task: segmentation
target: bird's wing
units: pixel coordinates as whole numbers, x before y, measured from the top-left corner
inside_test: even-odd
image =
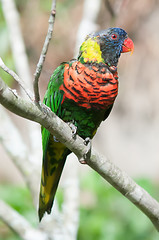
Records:
[[[61,143],[57,139],[51,135],[49,131],[42,126],[42,142],[43,156],[43,160],[41,180],[41,184],[39,200],[39,219],[41,220],[46,210],[50,214],[51,210],[54,198],[59,181],[66,158],[70,151]],[[49,107],[52,111],[62,118],[61,104],[63,97],[63,91],[59,90],[59,88],[63,82],[63,79],[65,64],[61,64],[54,72],[50,80],[44,99],[44,104]]]

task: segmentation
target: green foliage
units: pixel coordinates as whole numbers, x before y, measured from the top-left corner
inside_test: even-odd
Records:
[[[10,75],[0,68],[0,76],[9,87],[12,87],[13,85],[14,80],[13,79]],[[11,69],[14,69],[13,61],[11,55],[9,51],[7,55],[6,53],[5,56],[3,59],[5,59],[5,65]]]
[[[59,1],[57,6],[57,10],[62,11],[68,10],[68,8],[73,7],[74,7],[75,0],[63,0]]]
[[[32,200],[29,192],[27,188],[25,187],[20,186],[4,185],[0,185],[0,195],[2,200],[4,201],[16,210],[28,220],[32,225],[36,225],[37,223],[37,214],[32,202]],[[20,238],[9,229],[8,228],[5,224],[0,221],[0,240],[20,240]]]
[[[78,237],[79,240],[121,240],[125,239],[132,240],[158,240],[158,234],[154,228],[150,221],[144,214],[112,187],[105,182],[99,175],[94,172],[91,172],[82,179],[82,200],[80,222]],[[155,192],[157,192],[157,187],[152,184],[149,180],[144,179],[137,182],[143,187],[153,196],[155,196]],[[87,192],[87,195],[85,196],[84,192]]]
[[[60,0],[62,1],[58,1],[58,3],[56,7],[57,9],[57,13],[60,11],[64,11],[68,10],[68,8],[72,7],[75,1],[76,0]],[[46,11],[48,12],[50,11],[50,7],[52,3],[52,0],[45,1],[41,0],[40,1],[40,6],[42,10],[42,11]]]
[[[52,0],[45,1],[41,0],[40,0],[40,6],[42,11],[45,11],[50,12],[50,7],[52,3]]]
[[[63,192],[61,188],[58,188],[56,193],[56,197],[58,202],[59,210],[62,210],[62,206],[64,201],[64,197]],[[53,210],[52,209],[52,211],[53,211]]]
[[[7,203],[14,209],[16,210],[22,215],[30,222],[31,222],[34,226],[37,221],[36,216],[36,211],[33,205],[31,196],[28,189],[27,188],[22,186],[8,185],[0,185],[0,193],[1,199],[5,201]]]
[[[103,180],[99,175],[94,172],[91,172],[82,177],[81,188],[81,200],[80,223],[78,236],[78,240],[124,240],[122,239],[131,240],[158,240],[158,234],[148,218],[144,214],[112,187]],[[0,194],[1,198],[26,218],[32,225],[36,226],[37,222],[37,213],[32,203],[32,200],[29,191],[25,187],[6,185],[0,185]],[[22,240],[9,229],[4,223],[0,222],[0,240]],[[138,181],[139,185],[146,189],[149,193],[157,199],[159,195],[157,195],[158,189],[150,180],[142,179]],[[57,194],[57,198],[61,209],[63,201],[63,193],[60,189]]]

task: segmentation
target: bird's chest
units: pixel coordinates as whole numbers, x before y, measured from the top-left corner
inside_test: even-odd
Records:
[[[111,105],[112,105],[118,93],[118,78],[117,73],[112,74],[106,67],[99,68],[96,66],[86,67],[82,64],[78,62],[77,64],[76,62],[71,65],[73,66],[66,65],[64,75],[64,81],[60,88],[60,89],[64,91],[63,102],[67,99],[72,100],[80,106],[89,109],[93,108],[96,109],[107,109]]]

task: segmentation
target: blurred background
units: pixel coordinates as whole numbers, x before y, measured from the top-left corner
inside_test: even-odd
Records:
[[[159,1],[155,0],[114,1],[101,1],[100,11],[96,23],[97,30],[104,29],[110,27],[120,27],[126,30],[130,38],[134,41],[135,49],[133,55],[127,54],[122,55],[118,66],[119,80],[119,93],[112,112],[107,120],[102,123],[93,141],[93,143],[97,150],[108,157],[117,165],[135,179],[150,193],[157,199],[159,199],[158,189],[159,181],[159,108],[158,104],[159,100],[159,78],[158,74],[159,64]],[[134,240],[153,240],[158,239],[157,234],[148,219],[110,186],[104,182],[100,177],[86,166],[82,166],[81,183],[81,200],[80,225],[78,235],[79,240],[91,239],[102,240],[118,240],[123,239]],[[62,62],[70,60],[74,55],[74,50],[78,28],[82,17],[84,1],[70,0],[58,0],[56,20],[54,28],[53,39],[50,46],[40,79],[40,88],[41,96],[43,97],[50,77],[55,68]],[[35,1],[23,0],[16,0],[16,5],[20,15],[20,21],[32,75],[34,74],[48,26],[48,13],[50,9],[51,1],[33,0]],[[29,212],[31,217],[35,214],[31,202],[29,203],[29,194],[23,186],[23,178],[4,150],[0,145],[0,196],[25,215]],[[15,71],[15,67],[10,46],[7,28],[0,2],[0,55],[7,66]],[[13,234],[1,222],[0,229],[0,240],[5,239],[20,239]],[[19,88],[11,77],[0,70],[1,77],[6,80],[7,84],[13,88]],[[11,114],[13,120],[18,127],[19,125],[24,137],[23,121]],[[9,192],[18,189],[13,200],[9,199]]]

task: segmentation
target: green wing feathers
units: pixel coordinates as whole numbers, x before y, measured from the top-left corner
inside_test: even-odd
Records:
[[[39,219],[41,220],[45,212],[50,213],[54,198],[60,178],[65,162],[66,158],[69,153],[69,151],[63,144],[59,142],[55,142],[52,135],[50,134],[49,140],[47,146],[47,148],[43,155],[43,162],[41,178],[41,183],[39,201]]]
[[[50,213],[54,198],[60,178],[64,165],[66,158],[70,151],[61,143],[56,140],[50,133],[50,132],[42,126],[42,137],[43,159],[42,168],[41,181],[39,201],[39,219],[41,220],[45,212]],[[59,88],[63,81],[64,67],[64,63],[56,69],[51,77],[44,99],[44,104],[51,108],[52,111],[56,113],[60,117],[62,117],[61,104],[63,97],[63,92],[59,90]]]

